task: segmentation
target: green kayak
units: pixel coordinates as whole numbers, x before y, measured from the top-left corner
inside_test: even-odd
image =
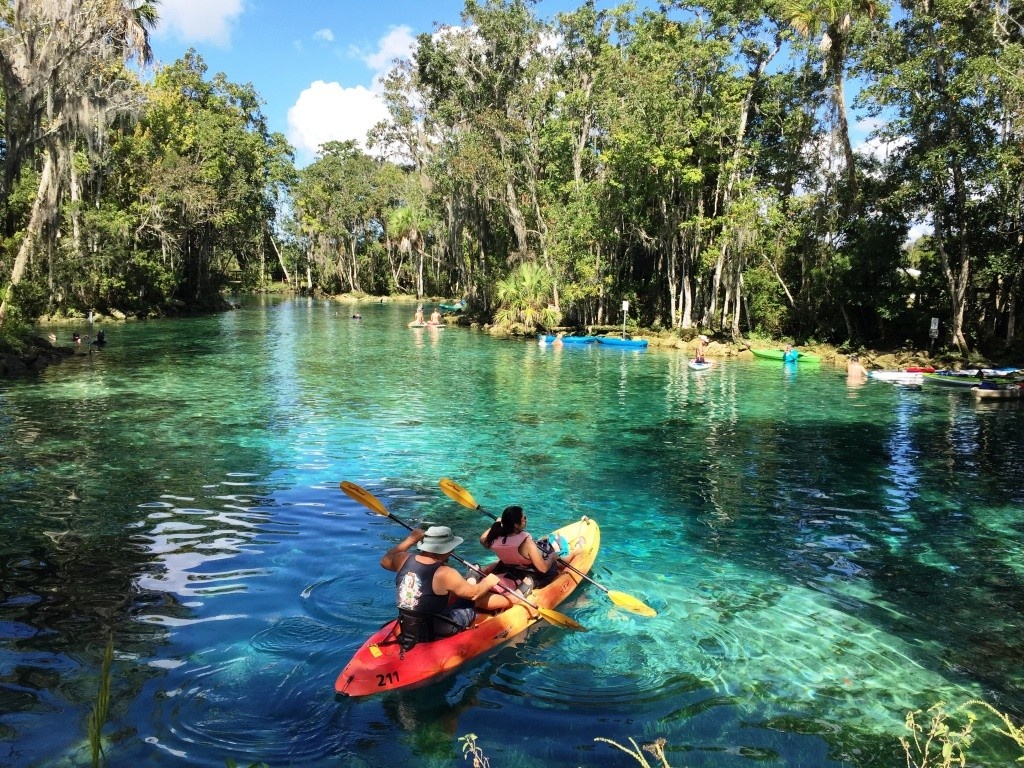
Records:
[[[777,349],[752,349],[750,350],[757,358],[782,362],[784,359],[785,351]],[[795,350],[798,356],[796,361],[791,360],[786,362],[802,362],[813,363],[820,362],[820,357],[815,355],[811,355]]]

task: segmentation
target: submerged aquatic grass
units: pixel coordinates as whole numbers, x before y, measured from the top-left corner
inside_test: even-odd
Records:
[[[990,700],[1012,715],[1024,710],[1024,537],[1018,514],[1024,499],[1022,408],[978,408],[960,393],[901,389],[879,381],[848,388],[843,372],[721,360],[710,372],[692,373],[677,350],[550,349],[453,327],[436,332],[408,330],[404,308],[367,305],[357,323],[331,301],[255,301],[226,316],[110,328],[103,351],[28,381],[0,385],[0,629],[5,712],[0,713],[0,762],[18,767],[58,762],[79,748],[63,724],[88,719],[99,661],[79,664],[115,630],[117,685],[107,733],[140,735],[102,741],[110,764],[222,764],[225,759],[326,768],[341,763],[447,765],[462,758],[455,734],[477,733],[496,764],[515,754],[519,766],[573,764],[600,737],[646,744],[662,737],[700,762],[731,768],[759,760],[778,764],[880,768],[904,763],[905,715],[939,701]],[[474,541],[490,521],[440,492],[438,478],[456,479],[489,511],[520,503],[536,537],[586,513],[601,523],[602,547],[592,577],[654,609],[653,618],[625,611],[589,584],[558,609],[592,631],[574,634],[541,627],[424,689],[357,701],[333,699],[333,680],[362,640],[393,615],[393,579],[377,562],[402,532],[338,491],[342,478],[359,482],[410,524],[445,523],[466,539],[467,560],[486,557]],[[1021,753],[1001,736],[977,740],[968,754],[1004,765]],[[530,739],[558,719],[558,740]]]

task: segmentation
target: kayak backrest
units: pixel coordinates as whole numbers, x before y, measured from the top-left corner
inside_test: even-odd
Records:
[[[430,642],[440,638],[448,637],[458,633],[464,628],[448,617],[440,614],[428,614],[405,610],[399,610],[399,628],[398,643],[404,653],[420,642]]]

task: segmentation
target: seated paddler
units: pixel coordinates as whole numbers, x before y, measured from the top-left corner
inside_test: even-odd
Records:
[[[500,581],[498,576],[490,575],[478,580],[468,580],[447,564],[452,552],[464,539],[454,535],[447,526],[433,526],[424,531],[418,528],[382,557],[380,563],[385,569],[396,572],[397,602],[401,627],[401,641],[404,648],[411,648],[415,643],[453,635],[471,625],[478,610],[500,610],[509,606],[509,599],[489,591]],[[414,554],[408,550],[417,545],[418,552]]]
[[[535,541],[526,529],[527,516],[521,506],[513,505],[505,508],[500,516],[480,537],[480,543],[498,556],[499,564],[495,571],[504,575],[503,586],[518,587],[525,596],[536,585],[543,586],[555,578],[559,572],[557,565],[559,557],[571,555],[566,541],[556,535],[549,542],[547,538]]]

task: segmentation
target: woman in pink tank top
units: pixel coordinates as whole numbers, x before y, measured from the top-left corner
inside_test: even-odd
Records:
[[[490,549],[496,554],[518,586],[525,575],[529,580],[522,588],[527,591],[534,581],[541,583],[549,580],[557,574],[556,564],[559,554],[558,550],[548,546],[542,550],[525,529],[527,518],[521,506],[510,506],[505,508],[500,518],[481,535],[480,542],[486,548]]]

